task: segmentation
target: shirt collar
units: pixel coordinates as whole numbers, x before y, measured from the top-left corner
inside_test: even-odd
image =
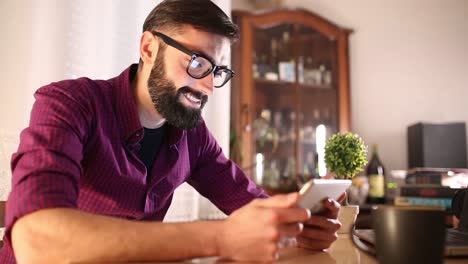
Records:
[[[132,64],[118,76],[113,79],[115,89],[114,90],[114,107],[120,127],[121,137],[127,144],[134,144],[139,142],[143,136],[144,130],[140,122],[133,90],[132,89],[131,82],[135,77],[138,68],[138,64]],[[167,136],[169,145],[173,145],[180,141],[185,132],[185,129],[180,129],[168,124]]]

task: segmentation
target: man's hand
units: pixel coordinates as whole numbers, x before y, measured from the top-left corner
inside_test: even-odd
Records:
[[[225,221],[222,230],[218,236],[218,252],[220,256],[239,261],[272,261],[278,258],[278,242],[281,236],[295,237],[303,230],[303,222],[309,221],[310,213],[308,210],[295,207],[299,197],[298,192],[286,195],[278,195],[265,199],[257,199],[231,214]]]
[[[304,223],[304,229],[297,238],[298,246],[304,248],[315,250],[321,250],[329,248],[334,241],[338,238],[337,231],[341,227],[341,223],[337,219],[340,208],[340,204],[338,202],[331,199],[326,199],[322,201],[324,208],[324,212],[314,215],[312,215],[310,219]],[[343,195],[337,200],[342,200],[346,197]]]

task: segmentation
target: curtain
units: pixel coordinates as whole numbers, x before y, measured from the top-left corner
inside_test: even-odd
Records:
[[[160,1],[106,0],[43,0],[39,1],[17,0],[2,0],[0,4],[0,21],[3,25],[5,38],[0,47],[5,63],[0,67],[1,77],[0,117],[2,122],[0,126],[0,199],[5,200],[11,187],[11,175],[8,161],[12,152],[16,151],[20,131],[27,126],[31,107],[34,101],[32,95],[36,89],[51,82],[84,76],[94,79],[107,79],[117,75],[132,63],[138,62],[139,56],[138,51],[142,25],[147,15]],[[166,221],[184,221],[197,219],[218,217],[219,213],[214,207],[187,185],[183,185],[177,190]],[[209,127],[227,155],[229,151],[229,131],[230,85],[214,92],[204,111],[204,117]],[[231,0],[214,1],[229,15],[231,9]]]

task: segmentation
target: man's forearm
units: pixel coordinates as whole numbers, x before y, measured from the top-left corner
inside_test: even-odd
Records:
[[[20,218],[14,226],[12,232],[12,243],[18,263],[47,263],[111,261],[175,260],[196,257],[217,255],[216,235],[221,230],[222,222],[203,222],[164,224],[157,222],[139,222],[91,214],[72,209],[57,208],[40,210]]]

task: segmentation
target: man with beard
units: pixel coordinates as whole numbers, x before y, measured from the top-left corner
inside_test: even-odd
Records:
[[[234,74],[226,66],[230,43],[238,36],[237,28],[217,6],[206,0],[166,0],[156,7],[145,20],[140,45],[140,63],[129,67],[121,75],[106,81],[83,78],[58,82],[40,88],[36,93],[29,127],[22,132],[19,150],[12,156],[13,186],[7,205],[6,233],[0,259],[2,263],[113,262],[160,260],[176,260],[207,256],[217,256],[244,261],[271,261],[278,257],[279,237],[296,237],[299,246],[317,250],[328,248],[336,238],[336,231],[340,225],[336,218],[340,206],[333,200],[324,201],[326,211],[321,215],[311,216],[307,210],[295,208],[299,194],[280,195],[268,198],[235,164],[226,158],[201,118],[201,111],[214,87],[222,87]],[[170,204],[175,188],[186,181],[230,217],[221,221],[181,223],[161,223]]]

